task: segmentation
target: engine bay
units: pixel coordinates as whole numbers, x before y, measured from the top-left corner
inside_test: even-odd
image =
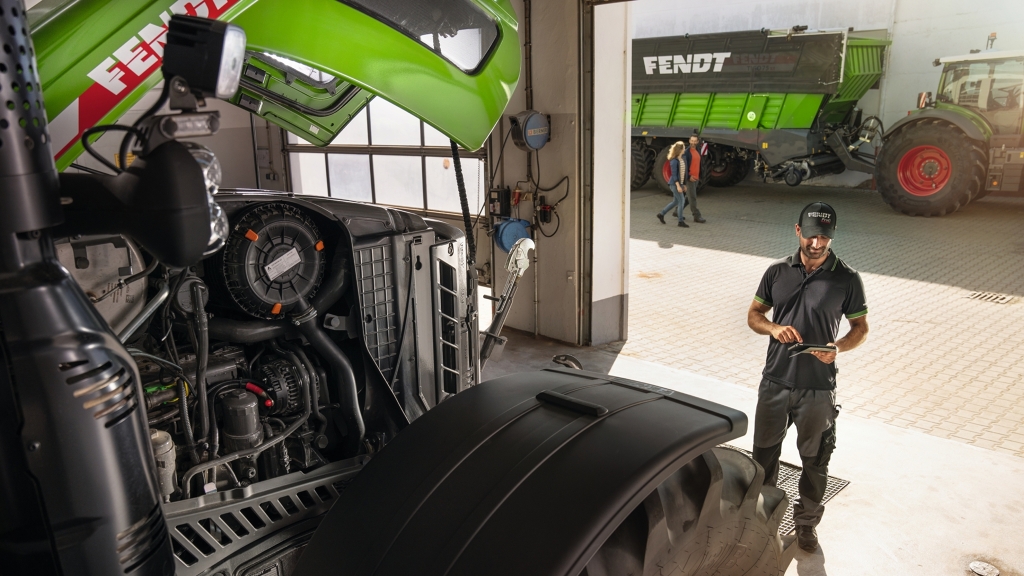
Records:
[[[285,194],[222,191],[216,198],[231,223],[223,249],[192,267],[175,269],[147,261],[139,247],[124,236],[77,237],[58,242],[58,255],[120,338],[140,368],[139,403],[146,409],[161,498],[168,503],[247,487],[295,472],[309,472],[332,462],[373,454],[407,424],[446,397],[476,383],[478,368],[473,364],[476,320],[467,316],[464,232],[444,223],[396,210],[324,198],[298,198]]]

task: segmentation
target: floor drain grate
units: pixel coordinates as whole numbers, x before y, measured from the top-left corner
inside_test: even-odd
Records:
[[[999,304],[1005,304],[1010,302],[1015,298],[1011,295],[989,292],[983,292],[975,291],[969,293],[966,297],[970,299]]]
[[[780,462],[780,469],[778,481],[778,487],[785,491],[790,504],[780,524],[779,535],[785,535],[791,533],[795,528],[792,515],[792,505],[799,497],[799,489],[798,485],[802,468],[785,462]],[[823,505],[828,502],[851,482],[831,476],[828,476],[826,491],[822,501]],[[749,451],[724,444],[722,447],[734,450],[752,456]]]

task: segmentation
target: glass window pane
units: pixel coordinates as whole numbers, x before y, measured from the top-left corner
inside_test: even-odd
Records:
[[[420,156],[397,156],[373,155],[373,166],[374,184],[377,204],[383,204],[419,208],[423,208],[422,164]]]
[[[371,122],[372,140],[374,145],[397,145],[420,146],[420,121],[414,116],[382,98],[374,98],[369,105]]]
[[[296,194],[323,196],[328,196],[328,188],[325,155],[321,153],[291,153],[290,158],[292,178],[292,188]]]
[[[451,158],[439,158],[427,157],[426,162],[427,194],[428,209],[433,210],[461,213],[461,205],[457,185],[454,166]],[[470,158],[462,158],[461,162],[471,216],[475,216],[484,202],[484,165],[481,160]]]
[[[335,145],[345,144],[362,145],[368,144],[367,131],[366,108],[364,107],[345,127],[331,143]]]
[[[424,123],[424,142],[426,146],[439,146],[447,148],[450,148],[450,138],[428,124]]]
[[[287,140],[288,144],[311,145],[311,143],[290,132],[287,132]]]
[[[369,155],[338,154],[329,154],[328,159],[331,197],[366,202],[372,202]]]
[[[421,42],[425,47],[441,55],[464,71],[472,71],[478,66],[498,38],[497,25],[488,14],[468,0],[419,0],[413,3],[406,0],[342,0],[343,2],[363,11]]]

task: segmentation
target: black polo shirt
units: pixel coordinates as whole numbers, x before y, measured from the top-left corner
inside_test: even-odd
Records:
[[[807,275],[798,251],[794,255],[775,262],[766,271],[756,292],[755,300],[773,308],[773,322],[783,326],[793,326],[807,344],[824,344],[836,341],[842,314],[851,319],[867,315],[864,287],[859,273],[848,266],[832,251],[821,266]],[[837,368],[835,363],[825,364],[809,353],[789,359],[788,345],[770,337],[766,363],[763,373],[764,377],[777,383],[795,388],[831,390],[835,388]]]

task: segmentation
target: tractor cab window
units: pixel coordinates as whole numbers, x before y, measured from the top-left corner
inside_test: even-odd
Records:
[[[973,109],[983,115],[991,124],[995,133],[1000,134],[1020,133],[1022,108],[1024,104],[1022,89],[1024,85],[1024,61],[1016,59],[997,61],[965,62],[947,64],[943,74],[938,100]]]
[[[412,3],[407,0],[340,0],[345,4],[370,15],[418,41],[428,49],[455,65],[464,72],[471,73],[478,69],[496,43],[499,34],[497,23],[470,0],[420,0]]]

